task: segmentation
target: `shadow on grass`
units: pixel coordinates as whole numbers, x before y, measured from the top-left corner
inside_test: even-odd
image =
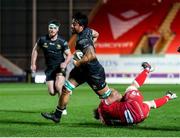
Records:
[[[28,125],[42,126],[45,126],[50,125],[54,126],[56,124],[49,122],[42,122],[28,121],[18,121],[20,120],[16,121],[18,120],[7,119],[5,120],[0,120],[0,124],[19,124],[23,125],[21,124]]]
[[[180,126],[165,126],[161,127],[147,126],[141,126],[137,125],[133,124],[135,125],[123,126],[114,126],[114,128],[125,128],[133,130],[143,130],[158,131],[180,131]]]
[[[7,113],[7,115],[8,117],[10,113],[13,118],[14,115],[14,118],[12,119],[6,119],[0,118],[0,124],[20,124],[35,125],[39,126],[46,125],[53,125],[55,124],[49,121],[50,122],[42,122],[42,119],[46,120],[40,115],[40,111],[36,111],[20,110],[1,110],[0,108],[0,113]],[[30,115],[35,114],[39,114],[39,118],[43,118],[39,120],[41,121],[35,121],[30,118],[28,121],[25,121],[29,118],[28,113],[29,115],[32,114]],[[26,114],[27,116],[26,120],[24,117],[23,116],[22,120],[20,120],[22,115],[22,114]],[[19,114],[14,114],[14,113],[18,113]]]
[[[121,129],[119,128],[124,129],[137,130],[141,130],[158,131],[173,131],[177,132],[180,131],[180,127],[178,126],[164,126],[163,128],[148,126],[139,126],[135,125],[129,126],[107,126],[100,123],[93,122],[77,123],[57,123],[59,124],[53,123],[53,122],[49,120],[49,122],[44,122],[28,121],[22,121],[10,119],[5,119],[7,120],[0,120],[0,124],[19,124],[39,126],[55,126],[60,125],[68,127],[74,127],[91,128],[104,128]]]
[[[0,112],[7,112],[12,113],[10,112],[15,113],[40,113],[40,111],[35,111],[21,110],[7,110],[5,109],[1,110],[0,108]]]
[[[133,127],[133,129],[140,130],[145,130],[158,131],[176,131],[176,132],[180,131],[180,126],[164,126],[163,128],[148,126],[150,127],[146,126],[147,127],[143,126],[135,126],[137,127]],[[132,129],[132,128],[131,127],[131,129]]]
[[[89,128],[103,128],[107,126],[102,125],[104,124],[93,122],[86,122],[84,123],[62,123],[62,125],[70,127],[76,127]]]
[[[79,127],[86,128],[84,127],[91,128],[110,128],[117,129],[122,128],[120,129],[142,130],[159,131],[180,131],[180,126],[165,126],[161,127],[149,126],[131,125],[127,126],[107,126],[102,124],[98,122],[87,122],[81,123],[75,122],[71,123],[63,122],[59,124],[56,124],[54,123],[50,120],[45,120],[43,117],[44,121],[43,123],[41,119],[40,118],[40,122],[28,120],[28,121],[19,120],[11,119],[4,119],[3,121],[1,117],[0,120],[0,124],[24,124],[38,126],[45,126],[50,125],[48,126],[60,125],[70,127]],[[13,115],[13,113],[25,113],[29,114],[30,113],[39,113],[40,116],[40,111],[36,111],[20,110],[5,110],[0,109],[0,114],[1,112],[8,113],[12,113],[12,117]]]
[[[162,128],[150,126],[140,126],[136,125],[122,126],[107,126],[100,123],[92,122],[87,122],[83,123],[71,123],[73,124],[67,123],[65,123],[63,124],[69,127],[81,127],[86,128],[84,127],[91,128],[107,128],[118,129],[122,128],[121,129],[139,130],[143,130],[158,131],[173,131],[177,132],[180,131],[180,126],[165,126]]]

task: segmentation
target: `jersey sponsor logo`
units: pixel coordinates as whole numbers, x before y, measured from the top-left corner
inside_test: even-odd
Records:
[[[137,14],[140,14],[135,11],[132,10],[128,11],[125,13],[123,13],[120,15],[127,19],[125,21],[119,18],[118,18],[111,14],[108,14],[108,18],[109,20],[112,33],[114,40],[115,40],[127,32],[131,29],[133,28],[148,17],[149,16],[151,15],[151,12],[140,16],[138,17],[133,18],[133,17],[139,15]]]
[[[55,43],[51,42],[50,41],[49,45],[55,45]]]
[[[135,96],[140,96],[140,94],[138,92],[134,91],[132,91],[131,94]]]
[[[44,42],[43,47],[48,48],[48,44],[46,42],[45,44]]]
[[[92,85],[93,90],[96,90],[97,88],[97,86],[96,85]]]
[[[57,49],[61,49],[61,45],[59,44],[57,44],[56,47]]]

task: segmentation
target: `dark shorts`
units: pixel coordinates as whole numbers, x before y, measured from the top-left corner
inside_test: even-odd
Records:
[[[66,72],[65,69],[61,69],[58,65],[58,67],[50,67],[45,70],[46,77],[46,81],[48,81],[55,80],[57,75],[59,74],[57,73],[63,73],[61,74],[65,77],[66,76]]]
[[[102,89],[106,86],[105,77],[105,75],[104,68],[99,68],[92,72],[92,70],[90,71],[87,70],[89,69],[83,69],[79,67],[75,67],[70,73],[69,79],[71,79],[71,78],[75,80],[79,85],[84,84],[82,83],[87,82],[92,89],[96,92]]]

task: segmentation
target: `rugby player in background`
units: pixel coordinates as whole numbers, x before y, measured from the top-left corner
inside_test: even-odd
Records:
[[[103,123],[107,125],[123,125],[136,124],[141,122],[148,117],[150,112],[151,108],[158,108],[162,106],[168,102],[170,100],[177,98],[176,94],[169,91],[166,94],[166,95],[160,98],[152,100],[153,101],[144,101],[143,97],[141,93],[138,89],[139,87],[143,85],[147,77],[147,76],[151,70],[151,66],[146,62],[145,61],[142,65],[144,69],[135,79],[131,85],[126,89],[125,94],[124,96],[123,96],[115,102],[111,104],[107,103],[105,99],[101,100],[101,102],[98,107],[94,112],[95,118],[100,120]],[[117,91],[113,91],[111,96],[115,96],[115,93],[120,93]]]
[[[31,62],[31,68],[32,72],[35,72],[37,67],[36,66],[37,57],[40,49],[43,51],[45,59],[46,67],[47,67],[45,71],[46,77],[46,81],[48,88],[49,94],[53,96],[56,95],[57,92],[59,95],[60,96],[63,84],[64,84],[66,72],[66,68],[72,56],[71,55],[70,49],[69,49],[67,41],[64,40],[58,33],[60,25],[58,21],[54,20],[51,20],[48,24],[48,30],[49,34],[42,36],[39,39],[36,43],[32,51]],[[64,55],[65,53],[66,57],[65,59]],[[66,111],[64,111],[64,114],[66,114]]]

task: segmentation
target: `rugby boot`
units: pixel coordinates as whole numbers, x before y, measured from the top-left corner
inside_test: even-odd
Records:
[[[60,118],[55,115],[57,114],[53,113],[41,113],[42,116],[47,119],[54,121],[55,123],[59,123],[60,122]]]
[[[143,61],[142,66],[144,69],[149,69],[150,72],[154,71],[154,67],[153,69],[150,64],[148,62],[144,62]]]
[[[170,92],[172,91],[167,91],[166,94],[166,96],[168,96],[170,100],[177,98],[177,97],[176,93]]]

